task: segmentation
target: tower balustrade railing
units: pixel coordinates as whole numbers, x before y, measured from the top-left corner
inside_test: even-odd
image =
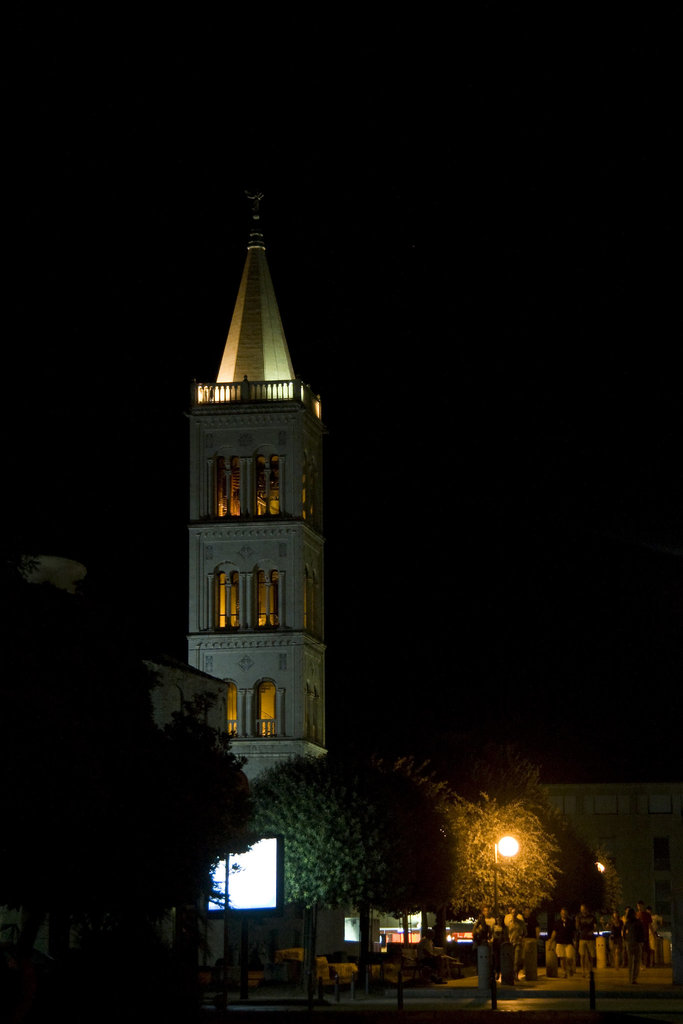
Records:
[[[251,381],[246,378],[242,382],[193,383],[191,395],[193,405],[227,405],[235,403],[259,403],[295,401],[300,402],[314,414],[317,418],[321,418],[321,407],[320,396],[313,393],[309,386],[299,379],[272,381]]]
[[[256,724],[256,730],[257,736],[264,737],[275,737],[277,734],[277,722],[273,719],[257,719]]]

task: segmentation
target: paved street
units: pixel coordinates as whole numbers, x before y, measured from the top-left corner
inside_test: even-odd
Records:
[[[580,975],[567,979],[546,977],[544,969],[540,967],[536,981],[520,981],[513,986],[497,985],[497,1012],[532,1013],[535,1024],[544,1024],[544,1020],[573,1022],[627,1019],[683,1023],[683,986],[673,986],[671,968],[660,967],[643,970],[637,983],[630,986],[626,970],[601,969],[594,972],[595,990],[595,1010],[591,1010],[589,980]],[[458,1023],[462,1024],[471,1016],[482,1024],[492,1015],[490,991],[478,989],[476,974],[441,985],[405,986],[403,992],[403,1015],[410,1016],[411,1020],[433,1020],[458,1010]],[[352,994],[347,987],[339,992],[338,1000],[332,990],[326,989],[323,1004],[315,1002],[314,1014],[333,1014],[339,1017],[358,1015],[377,1020],[398,1012],[398,993],[394,987],[367,993],[357,990]],[[233,993],[226,1015],[236,1024],[242,1016],[278,1011],[292,1018],[307,1011],[303,1002],[284,990],[259,989],[250,993],[249,999],[241,1003]],[[215,1011],[207,1011],[207,1016],[223,1017]]]

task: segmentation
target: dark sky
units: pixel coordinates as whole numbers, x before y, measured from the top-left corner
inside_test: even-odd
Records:
[[[427,753],[457,763],[487,739],[518,742],[549,778],[681,776],[677,737],[683,660],[683,494],[680,451],[683,423],[678,270],[680,228],[677,85],[666,16],[640,14],[637,22],[532,20],[523,8],[482,6],[478,15],[448,27],[421,17],[382,23],[267,22],[119,20],[84,14],[18,15],[7,92],[6,289],[8,533],[25,546],[71,555],[88,564],[92,586],[115,603],[113,630],[149,637],[149,649],[185,655],[187,468],[185,408],[191,379],[210,379],[217,371],[244,259],[249,216],[244,189],[261,189],[269,261],[296,372],[321,394],[327,427],[325,484],[329,735],[337,745],[360,733],[371,746]]]

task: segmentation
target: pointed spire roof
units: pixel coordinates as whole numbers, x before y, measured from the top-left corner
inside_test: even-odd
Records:
[[[252,224],[242,278],[216,383],[240,382],[246,377],[253,381],[293,380],[295,376],[265,253],[265,246],[260,228],[260,200],[264,197],[258,193],[247,197],[252,200]]]

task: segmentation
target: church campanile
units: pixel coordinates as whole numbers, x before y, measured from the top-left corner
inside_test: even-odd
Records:
[[[325,688],[323,620],[322,446],[324,432],[319,398],[294,372],[270,275],[260,221],[260,195],[254,196],[246,260],[225,348],[215,382],[194,384],[190,414],[189,624],[188,664],[219,680],[225,703],[225,727],[233,737],[232,750],[247,757],[245,772],[250,779],[280,759],[306,753],[325,752]]]

